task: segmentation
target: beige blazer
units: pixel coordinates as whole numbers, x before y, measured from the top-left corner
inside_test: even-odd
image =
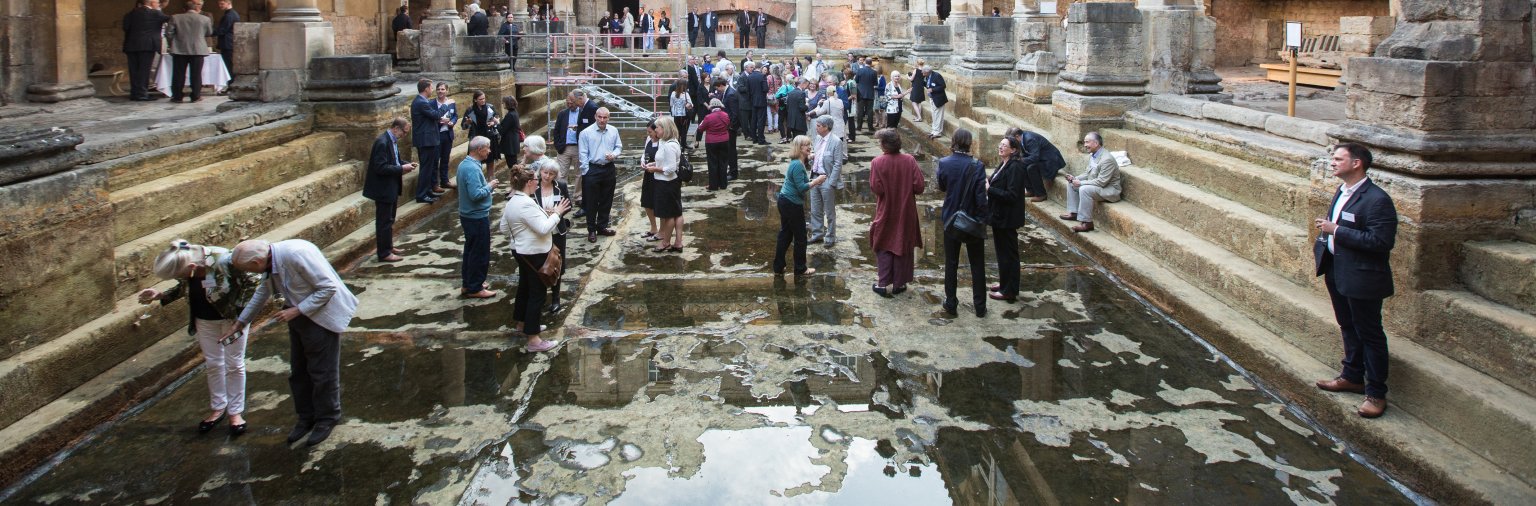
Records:
[[[213,26],[210,18],[198,12],[185,12],[172,16],[167,26],[171,55],[207,55],[211,53],[206,38],[213,35]]]

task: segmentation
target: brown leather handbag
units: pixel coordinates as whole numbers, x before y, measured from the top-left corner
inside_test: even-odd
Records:
[[[543,265],[536,270],[538,276],[542,284],[546,287],[552,287],[558,282],[563,270],[563,262],[561,256],[561,249],[557,246],[552,246],[546,257]],[[532,268],[531,263],[525,260],[521,260],[527,265]]]

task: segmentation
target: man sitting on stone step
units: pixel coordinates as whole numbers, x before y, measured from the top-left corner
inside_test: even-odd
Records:
[[[1066,178],[1070,185],[1067,189],[1067,213],[1059,217],[1064,220],[1075,220],[1081,223],[1071,228],[1075,232],[1081,233],[1094,230],[1093,219],[1094,208],[1097,201],[1112,202],[1119,201],[1121,196],[1121,177],[1118,170],[1118,163],[1103,145],[1101,135],[1097,131],[1086,133],[1081,145],[1083,151],[1089,154],[1085,171],[1077,176],[1066,174]]]

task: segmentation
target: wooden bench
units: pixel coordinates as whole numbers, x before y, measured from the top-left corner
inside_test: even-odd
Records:
[[[111,69],[92,72],[87,76],[95,87],[97,96],[123,96],[129,93],[124,87],[126,76],[126,72],[122,70]]]
[[[1339,70],[1305,67],[1299,66],[1297,70],[1297,84],[1333,88],[1337,87],[1343,72]],[[1289,64],[1262,64],[1259,66],[1267,71],[1266,76],[1267,80],[1290,84]]]

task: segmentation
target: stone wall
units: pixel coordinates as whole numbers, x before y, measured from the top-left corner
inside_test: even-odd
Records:
[[[1259,20],[1300,21],[1304,24],[1304,37],[1340,34],[1339,18],[1351,16],[1388,16],[1390,12],[1390,0],[1213,0],[1208,12],[1217,22],[1217,40],[1222,41],[1216,48],[1216,61],[1218,66],[1240,66],[1258,62],[1254,56],[1263,52],[1265,44],[1276,45],[1283,42],[1283,31],[1268,30]],[[1282,37],[1280,42],[1267,41],[1266,37]]]

